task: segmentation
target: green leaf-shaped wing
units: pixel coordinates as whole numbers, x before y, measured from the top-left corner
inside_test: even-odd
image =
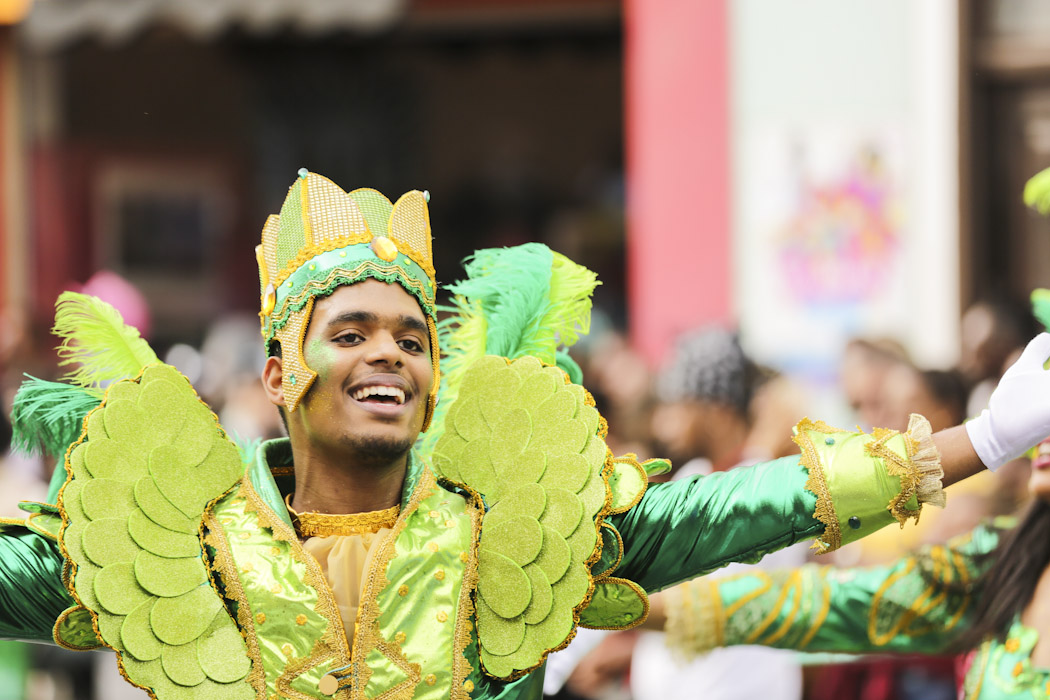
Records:
[[[199,537],[200,520],[208,504],[234,487],[244,471],[237,447],[226,437],[208,408],[199,399],[187,380],[170,366],[156,365],[146,368],[138,379],[111,384],[101,405],[88,416],[84,433],[67,455],[68,479],[59,498],[64,522],[60,542],[74,568],[68,584],[75,597],[93,615],[103,643],[117,651],[125,676],[161,700],[223,698],[250,700],[256,693],[246,680],[251,663],[239,631],[210,582]]]
[[[510,362],[502,357],[485,356],[465,373],[457,400],[448,410],[442,436],[434,447],[434,466],[450,479],[480,490],[488,508],[480,538],[477,619],[482,664],[489,675],[512,679],[539,665],[550,651],[564,647],[573,636],[579,612],[589,601],[594,586],[590,566],[601,554],[598,530],[612,499],[607,484],[608,451],[603,439],[604,424],[585,390],[568,382],[565,372],[529,356]]]

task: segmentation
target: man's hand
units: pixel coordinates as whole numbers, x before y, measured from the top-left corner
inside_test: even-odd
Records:
[[[1050,354],[1050,333],[1041,333],[1029,343],[1020,357],[1004,374],[989,400],[989,406],[977,417],[965,424],[966,431],[977,455],[986,466],[994,470],[1020,455],[1050,435],[1050,372],[1044,366]]]

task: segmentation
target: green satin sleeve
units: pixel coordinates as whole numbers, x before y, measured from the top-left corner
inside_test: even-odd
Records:
[[[6,523],[0,526],[0,638],[53,642],[52,632],[57,619],[63,611],[75,604],[62,583],[63,558],[55,541],[18,524]]]
[[[940,463],[926,419],[915,415],[907,433],[877,429],[872,435],[840,430],[805,418],[795,429],[801,455],[674,482],[649,486],[635,507],[609,519],[623,539],[623,556],[615,575],[634,581],[651,593],[734,562],[754,563],[766,554],[808,538],[819,553],[829,552],[895,522],[902,524],[909,518],[917,518],[923,502],[943,503]]]
[[[805,651],[932,653],[941,652],[968,623],[975,595],[972,584],[990,561],[984,555],[993,549],[999,537],[996,529],[982,527],[943,546],[929,547],[886,566],[846,569],[808,565],[800,568],[770,572],[757,571],[717,580],[696,580],[668,592],[666,599],[668,644],[687,653],[699,653],[719,645],[754,644]]]
[[[622,536],[625,551],[615,575],[633,580],[650,593],[737,561],[754,562],[767,553],[819,535],[824,526],[813,517],[817,497],[805,488],[808,473],[796,456],[748,467],[666,483],[650,485],[638,504],[626,512],[610,519]]]

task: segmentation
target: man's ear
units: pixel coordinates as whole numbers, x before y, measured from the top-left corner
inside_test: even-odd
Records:
[[[286,406],[283,388],[283,365],[282,358],[275,356],[271,356],[266,359],[261,378],[264,390],[270,402],[277,406]]]

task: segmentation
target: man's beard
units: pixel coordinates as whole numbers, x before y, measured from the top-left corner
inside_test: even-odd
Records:
[[[415,439],[372,436],[351,436],[346,439],[347,445],[356,453],[358,465],[384,467],[401,458],[410,450],[414,443]]]

